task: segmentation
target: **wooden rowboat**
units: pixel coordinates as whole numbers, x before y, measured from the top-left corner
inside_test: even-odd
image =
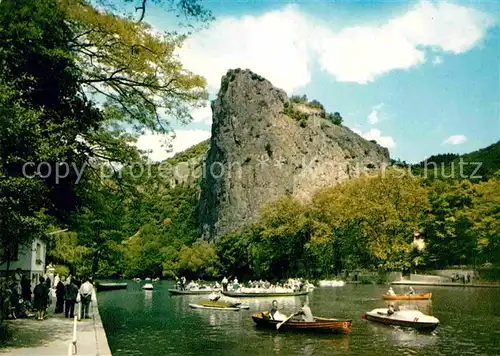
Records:
[[[328,333],[349,333],[352,326],[352,319],[336,319],[315,317],[315,322],[308,322],[290,319],[281,326],[279,330],[285,330],[301,332]],[[280,321],[270,319],[268,312],[260,312],[252,315],[252,318],[257,327],[270,328],[268,329],[276,330],[276,325],[280,323]]]
[[[428,293],[416,294],[412,295],[402,294],[398,294],[394,295],[384,294],[383,297],[384,300],[428,300],[432,298],[432,293],[430,292]]]
[[[229,292],[225,291],[221,293],[226,296],[238,298],[245,298],[266,297],[279,297],[296,296],[300,296],[305,295],[309,293],[308,291],[292,292],[272,293],[274,292],[267,293],[263,292],[259,293],[255,293],[233,292]]]
[[[168,290],[171,295],[207,295],[212,293],[217,292],[217,290],[211,289],[200,289],[184,290],[170,289]]]
[[[204,305],[191,303],[188,305],[192,308],[197,309],[203,309],[218,310],[233,311],[237,311],[243,309],[249,309],[249,306],[245,305],[241,305],[233,307],[226,307],[210,305]]]
[[[113,290],[122,289],[126,289],[128,285],[127,283],[98,283],[100,282],[96,283],[96,288],[98,291]]]
[[[387,315],[387,308],[378,308],[364,314],[361,318],[373,321],[389,325],[394,325],[414,328],[420,330],[432,331],[438,326],[439,320],[432,316],[423,314],[423,313],[417,310],[406,310],[396,311],[391,315]]]

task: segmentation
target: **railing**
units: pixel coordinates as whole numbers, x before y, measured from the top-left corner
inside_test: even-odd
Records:
[[[81,314],[81,302],[77,302],[77,306],[78,304],[77,311],[74,316],[73,331],[73,337],[71,343],[69,343],[68,348],[68,356],[76,355],[78,350],[77,347],[77,325],[79,318]]]

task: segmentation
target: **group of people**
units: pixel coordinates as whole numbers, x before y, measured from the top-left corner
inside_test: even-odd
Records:
[[[223,291],[228,291],[228,289],[235,291],[251,293],[255,293],[264,292],[262,293],[277,292],[283,293],[290,292],[296,292],[304,290],[308,283],[300,279],[295,279],[289,278],[286,282],[282,283],[272,283],[268,281],[258,280],[260,281],[255,280],[255,281],[250,280],[246,283],[240,284],[236,276],[231,283],[228,278],[224,277],[221,282]]]
[[[86,319],[90,318],[89,312],[92,294],[94,288],[90,278],[85,278],[81,284],[73,278],[66,279],[63,275],[56,285],[55,291],[56,297],[56,304],[55,313],[64,313],[65,317],[74,318],[75,307],[76,303],[81,302],[81,313],[80,315],[81,319]]]
[[[469,273],[466,275],[462,274],[454,273],[451,278],[452,282],[462,282],[463,284],[467,283],[471,283],[471,276]]]
[[[409,287],[406,293],[408,295],[415,295],[416,293],[412,286],[409,286]],[[390,287],[387,293],[389,295],[396,295],[396,294],[393,289],[394,288]]]
[[[36,284],[32,291],[30,279],[19,269],[17,269],[7,288],[1,288],[0,306],[2,307],[2,315],[7,318],[31,317],[35,315],[38,320],[44,320],[47,314],[47,310],[52,304],[53,295],[56,297],[55,314],[65,313],[65,317],[74,317],[75,311],[75,304],[80,301],[82,302],[81,314],[81,318],[90,318],[89,312],[89,308],[92,296],[93,286],[90,279],[86,279],[81,283],[73,277],[68,277],[56,275],[53,285],[49,275],[39,277],[38,284]]]
[[[301,320],[307,322],[313,322],[314,318],[311,309],[310,310],[308,299],[307,299],[302,303],[302,308],[298,311],[294,313],[289,316],[281,313],[278,309],[278,304],[277,300],[273,300],[269,310],[269,317],[273,320],[282,322],[286,320],[295,316],[301,316]]]

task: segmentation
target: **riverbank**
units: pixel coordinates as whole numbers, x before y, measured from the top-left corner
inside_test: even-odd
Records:
[[[477,283],[469,283],[463,284],[465,283],[442,282],[428,282],[418,281],[402,280],[400,281],[395,281],[390,284],[393,285],[401,285],[424,286],[433,286],[456,287],[464,287],[485,288],[500,288],[500,284]]]
[[[5,323],[9,333],[9,336],[5,344],[0,349],[0,354],[19,355],[45,355],[49,356],[68,355],[68,347],[72,344],[73,336],[73,327],[74,323],[73,319],[65,318],[63,314],[54,314],[55,299],[51,306],[46,320],[40,321],[33,318],[27,319],[23,319],[9,320]],[[77,325],[77,350],[76,355],[88,356],[92,355],[107,356],[111,355],[106,336],[99,313],[96,295],[93,293],[90,310],[91,318],[80,320]]]

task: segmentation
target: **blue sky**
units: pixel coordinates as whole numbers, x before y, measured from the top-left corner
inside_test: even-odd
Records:
[[[486,146],[500,139],[500,2],[469,2],[417,1],[408,3],[397,1],[374,2],[319,1],[204,1],[216,18],[207,29],[196,32],[188,39],[178,54],[187,68],[207,78],[212,97],[217,93],[221,77],[229,68],[250,68],[290,94],[305,94],[322,102],[328,111],[340,111],[346,125],[368,139],[373,139],[390,149],[391,157],[416,162],[436,153],[466,153]],[[180,151],[210,136],[211,113],[209,107],[193,112],[194,122],[186,126],[173,125],[179,138],[173,141],[175,151]],[[145,20],[160,30],[171,30],[175,21],[164,9],[150,6]],[[143,148],[156,149],[153,137],[143,137]],[[161,159],[165,153],[158,152],[157,158]]]

